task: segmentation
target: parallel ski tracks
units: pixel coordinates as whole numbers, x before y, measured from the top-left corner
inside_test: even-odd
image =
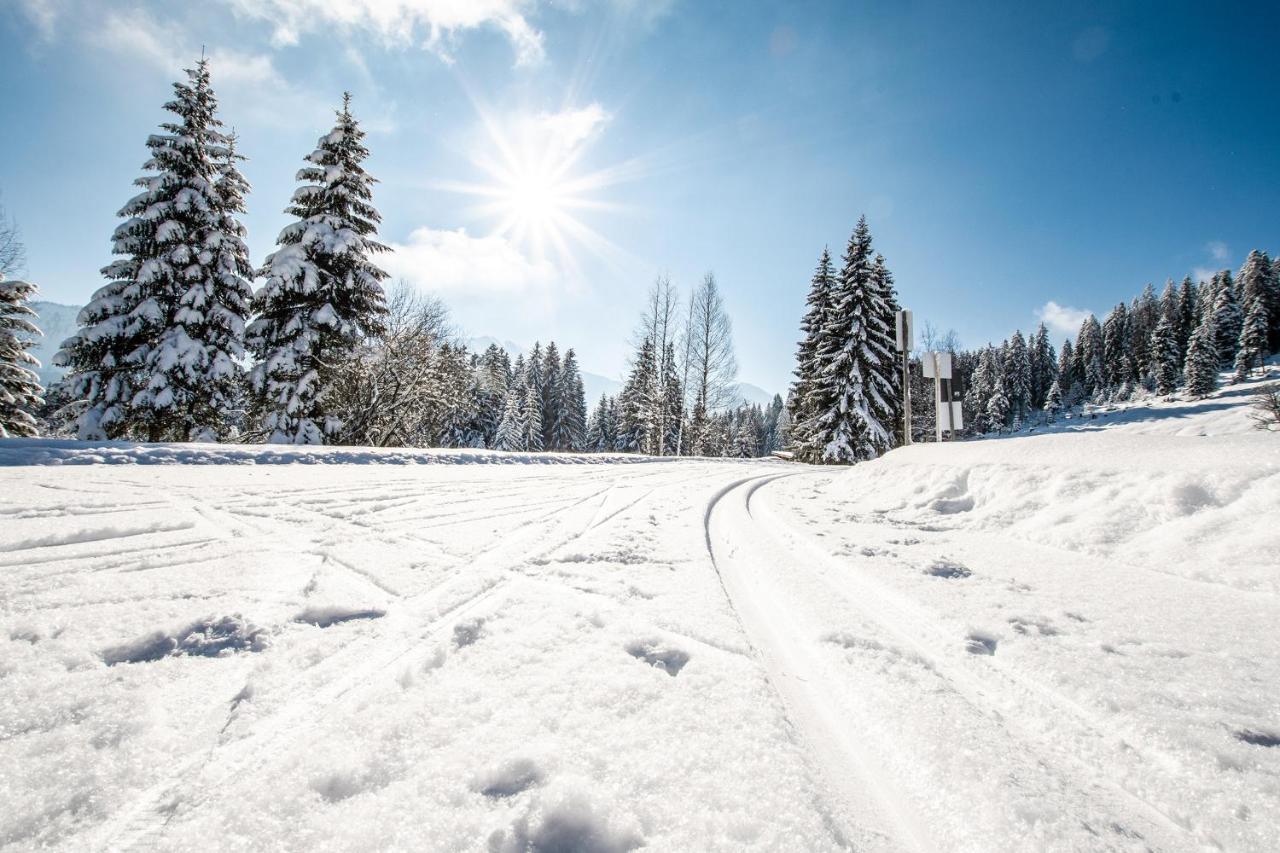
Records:
[[[541,513],[505,533],[504,538],[479,552],[456,558],[458,563],[448,579],[428,590],[397,600],[394,611],[320,663],[321,675],[337,673],[316,690],[313,686],[318,670],[314,667],[275,691],[284,696],[307,692],[305,700],[288,703],[267,717],[258,720],[247,734],[236,740],[220,743],[181,762],[93,831],[93,849],[117,851],[153,848],[174,816],[199,808],[219,787],[278,759],[305,730],[305,722],[331,710],[335,704],[354,701],[363,689],[425,647],[438,644],[453,624],[511,594],[513,586],[526,578],[516,568],[572,542],[653,496],[661,488],[684,482],[683,472],[664,470],[669,479],[602,516],[615,485],[610,484]],[[397,629],[413,636],[405,642],[387,642],[389,633]],[[643,481],[660,472],[646,472]],[[592,477],[595,482],[611,478]]]

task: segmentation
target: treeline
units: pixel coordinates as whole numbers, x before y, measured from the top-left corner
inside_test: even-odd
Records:
[[[967,431],[978,433],[1019,429],[1030,423],[1054,419],[1059,412],[1087,403],[1098,404],[1126,401],[1145,394],[1167,396],[1180,390],[1192,398],[1205,396],[1217,389],[1221,373],[1230,371],[1233,381],[1244,381],[1280,348],[1280,258],[1274,261],[1263,251],[1253,250],[1235,276],[1225,268],[1199,284],[1186,276],[1179,285],[1169,279],[1159,297],[1150,283],[1130,303],[1119,302],[1101,322],[1092,314],[1085,318],[1074,341],[1067,339],[1056,352],[1042,323],[1028,342],[1019,331],[998,346],[989,345],[977,351],[956,351],[955,361],[965,389],[964,408]]]

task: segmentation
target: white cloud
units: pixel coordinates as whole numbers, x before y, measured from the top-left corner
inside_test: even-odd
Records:
[[[111,12],[96,26],[86,32],[86,39],[96,47],[144,61],[163,71],[173,74],[193,64],[197,55],[188,42],[182,29],[171,24],[163,24],[136,9],[130,12]],[[288,89],[288,84],[275,67],[270,56],[215,49],[207,54],[217,76],[215,82],[219,86]]]
[[[1229,248],[1224,242],[1215,240],[1206,244],[1206,250],[1215,261],[1224,262],[1229,256]]]
[[[1074,335],[1091,312],[1087,310],[1064,306],[1050,300],[1037,311],[1037,316],[1049,329],[1062,335]]]
[[[278,45],[295,45],[306,33],[335,27],[369,32],[391,45],[407,46],[418,40],[420,32],[426,30],[423,45],[452,62],[449,50],[452,40],[463,31],[485,27],[497,29],[505,35],[515,52],[517,65],[533,65],[544,58],[543,35],[530,24],[524,13],[532,0],[225,0],[239,16],[268,22],[273,28],[272,41]]]
[[[1192,279],[1197,283],[1210,281],[1219,270],[1207,267],[1198,266],[1192,269],[1191,275]]]
[[[420,288],[443,295],[509,296],[514,297],[545,292],[561,280],[560,272],[549,261],[531,259],[503,236],[473,237],[463,229],[442,230],[423,227],[412,231],[406,244],[391,244],[392,252],[378,261],[396,279],[402,279]]]
[[[57,20],[63,12],[64,0],[21,0],[20,5],[27,18],[35,28],[43,41],[49,41],[55,36]]]
[[[555,113],[542,113],[537,116],[536,123],[559,147],[570,150],[594,136],[611,120],[612,116],[598,103],[593,102],[585,107],[575,109],[571,108]]]

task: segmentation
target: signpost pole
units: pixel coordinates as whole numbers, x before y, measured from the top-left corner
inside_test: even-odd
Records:
[[[898,310],[897,315],[897,342],[902,355],[903,411],[903,447],[912,444],[912,429],[910,373],[910,353],[913,345],[912,314],[910,310]]]
[[[935,394],[936,406],[942,405],[942,381],[938,361],[938,353],[935,351],[930,353],[933,367],[933,373],[935,380]],[[935,408],[935,419],[936,439],[939,443],[942,442],[943,431],[941,418],[937,416],[937,411]]]

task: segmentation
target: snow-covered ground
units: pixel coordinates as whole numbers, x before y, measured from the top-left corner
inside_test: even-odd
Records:
[[[904,449],[854,469],[811,469],[779,462],[659,461],[638,465],[71,465],[82,461],[467,462],[485,455],[324,449],[291,460],[274,449],[0,442],[0,501],[0,842],[5,849],[560,850],[1277,851],[1280,835],[1280,436],[1254,431],[1231,388],[1205,403],[1157,403],[1023,437]]]

